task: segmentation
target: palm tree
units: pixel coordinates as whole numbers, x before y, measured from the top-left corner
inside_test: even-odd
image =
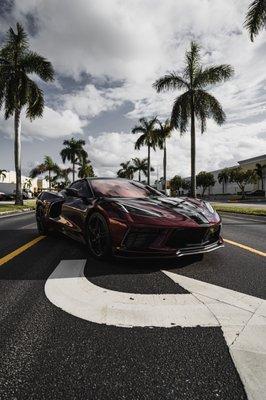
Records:
[[[94,175],[94,171],[92,165],[90,164],[90,160],[87,159],[87,157],[83,157],[81,161],[81,162],[78,163],[79,166],[78,171],[78,177],[80,178],[93,177]]]
[[[8,171],[4,169],[0,169],[0,178],[2,178],[2,183],[6,177],[6,172]]]
[[[261,182],[261,189],[264,190],[264,170],[266,169],[266,165],[262,165],[259,163],[257,163],[255,168],[254,171],[260,180]]]
[[[171,125],[169,120],[167,119],[163,124],[158,120],[159,125],[159,129],[156,129],[159,139],[159,147],[164,150],[162,151],[164,152],[163,159],[163,173],[164,189],[166,193],[167,185],[167,154],[166,141],[171,135],[172,129],[173,129]]]
[[[23,186],[23,189],[30,189],[32,185],[32,180],[29,178],[30,179],[26,179]]]
[[[75,181],[75,165],[79,162],[81,162],[83,158],[87,158],[88,154],[87,153],[83,148],[84,144],[85,146],[85,141],[81,139],[78,140],[74,138],[71,138],[71,140],[65,140],[62,144],[66,147],[61,150],[60,154],[64,164],[66,160],[70,161],[72,163],[72,167],[73,181]]]
[[[8,32],[5,43],[0,52],[0,106],[4,103],[5,115],[5,120],[14,115],[14,139],[15,137],[14,147],[16,178],[16,195],[15,204],[23,204],[22,188],[21,183],[21,112],[23,107],[26,107],[26,116],[31,120],[37,117],[42,117],[44,106],[44,101],[43,92],[33,80],[28,76],[34,73],[45,82],[52,81],[54,76],[54,71],[50,62],[38,54],[30,50],[26,33],[21,25],[17,22],[16,29],[16,33],[11,27]]]
[[[195,42],[191,42],[190,49],[186,52],[185,59],[185,67],[183,72],[180,76],[175,72],[170,73],[157,80],[153,85],[158,92],[173,89],[185,89],[184,93],[177,97],[173,105],[171,119],[171,124],[174,128],[178,128],[181,134],[186,132],[190,118],[191,138],[191,195],[196,198],[196,172],[195,167],[196,151],[195,118],[201,122],[201,132],[203,133],[206,129],[206,124],[207,118],[213,118],[217,124],[221,125],[225,120],[225,114],[218,100],[204,89],[209,86],[216,83],[220,83],[229,79],[233,73],[233,68],[229,65],[224,64],[205,68],[201,65],[200,48]]]
[[[30,171],[30,178],[35,178],[40,175],[45,174],[43,173],[48,172],[48,173],[47,179],[49,183],[49,189],[51,189],[52,178],[51,175],[53,173],[57,174],[59,168],[57,164],[53,161],[51,157],[46,155],[44,158],[44,162],[38,165]]]
[[[254,37],[258,34],[260,30],[266,27],[266,4],[265,0],[254,0],[249,6],[244,25],[247,29],[249,33],[251,41],[253,42],[254,41]]]
[[[155,117],[149,120],[145,118],[140,118],[139,121],[139,125],[136,125],[132,130],[132,134],[140,133],[142,134],[137,140],[135,144],[135,149],[139,149],[143,146],[147,146],[148,150],[148,172],[147,177],[148,185],[150,185],[150,174],[151,170],[150,159],[150,151],[151,147],[154,151],[158,145],[159,141],[158,140],[158,135],[156,131],[155,130],[156,125],[158,122],[157,117]]]
[[[58,187],[61,188],[68,186],[71,182],[70,183],[69,175],[72,171],[72,169],[70,168],[63,168],[58,167],[56,171],[56,175],[53,177],[53,181],[56,182]],[[58,183],[61,179],[64,180]]]
[[[134,171],[134,167],[131,163],[131,161],[127,161],[120,164],[120,165],[122,168],[117,171],[117,176],[121,178],[133,179],[135,170]]]
[[[134,170],[134,172],[138,172],[138,179],[140,183],[141,181],[141,173],[142,171],[144,175],[147,176],[148,170],[148,160],[147,158],[141,159],[137,157],[132,159]],[[154,169],[151,165],[150,170],[150,171],[154,171]]]
[[[230,176],[230,170],[228,168],[224,168],[218,175],[218,181],[221,185],[222,182],[222,191],[224,195],[225,190],[225,186],[229,180]]]

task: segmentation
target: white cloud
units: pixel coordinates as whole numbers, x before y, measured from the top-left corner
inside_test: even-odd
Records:
[[[70,110],[65,110],[61,112],[57,111],[45,106],[43,116],[44,117],[36,119],[31,122],[30,120],[25,118],[25,113],[22,113],[22,134],[23,138],[27,140],[33,138],[42,139],[49,138],[49,139],[67,136],[72,135],[76,133],[82,134],[83,132],[84,121],[81,120],[77,114]],[[0,116],[1,124],[1,131],[7,136],[13,136],[13,118],[7,119],[9,120],[4,120],[2,113]]]
[[[231,165],[235,165],[237,161],[257,155],[266,152],[266,143],[264,139],[260,134],[265,132],[265,125],[264,122],[253,123],[248,126],[242,124],[232,125],[229,124],[224,127],[218,127],[213,123],[209,123],[209,132],[202,135],[197,134],[197,172],[204,170],[210,171]],[[138,157],[142,158],[147,157],[147,151],[146,146],[139,151],[134,150],[134,144],[138,136],[130,133],[123,133],[111,132],[109,133],[104,133],[96,137],[89,136],[88,139],[87,149],[89,157],[96,169],[96,173],[100,176],[115,176],[121,162],[129,160],[134,157]],[[174,131],[167,144],[168,150],[168,177],[179,174],[185,177],[190,175],[190,133],[184,134],[181,138],[178,132]],[[155,180],[157,176],[157,167],[159,177],[163,175],[162,164],[162,151],[158,150],[151,153],[151,164],[156,168],[152,176]]]
[[[122,100],[110,98],[108,94],[108,90],[101,90],[97,89],[94,85],[88,83],[83,90],[76,91],[76,92],[63,95],[61,98],[63,102],[63,107],[65,108],[74,110],[78,115],[83,117],[90,118],[94,117],[104,111],[111,110],[122,103]]]
[[[250,0],[194,0],[188,1],[166,0],[81,0],[58,2],[51,0],[16,0],[14,15],[20,21],[29,12],[36,16],[39,29],[38,34],[31,38],[31,46],[52,61],[58,75],[67,75],[78,81],[84,72],[91,76],[93,84],[86,85],[83,89],[71,91],[64,87],[54,110],[47,107],[44,118],[33,122],[25,121],[23,125],[24,136],[49,138],[86,132],[85,124],[103,111],[114,110],[125,101],[132,101],[134,109],[126,115],[132,119],[155,115],[164,118],[169,116],[174,97],[179,93],[156,94],[152,86],[155,79],[170,70],[182,70],[184,54],[191,39],[197,39],[201,44],[204,64],[229,63],[236,69],[235,77],[228,82],[210,90],[222,104],[227,114],[227,124],[219,128],[212,122],[208,122],[208,131],[201,138],[198,134],[197,168],[207,170],[215,169],[243,158],[255,156],[265,151],[265,123],[260,122],[266,115],[265,31],[261,33],[252,44],[242,23]],[[147,156],[144,149],[139,152],[134,151],[134,136],[128,133],[107,132],[96,137],[90,136],[88,144],[88,150],[99,174],[111,175],[118,169],[120,162],[129,159],[134,155]],[[182,138],[176,133],[169,142],[169,174],[179,173],[185,176],[190,174],[190,150],[189,133]],[[157,151],[152,157],[152,164],[161,166],[162,152]],[[120,83],[119,87],[114,87],[117,79]],[[1,127],[6,132],[7,124]]]

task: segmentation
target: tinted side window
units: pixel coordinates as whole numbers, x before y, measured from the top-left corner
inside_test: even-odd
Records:
[[[70,185],[70,187],[75,189],[80,190],[82,186],[82,182],[84,181],[77,181],[73,183]]]
[[[77,181],[72,184],[71,185],[70,187],[78,190],[80,194],[81,195],[89,198],[93,197],[92,193],[88,184],[85,180],[81,180],[83,181]]]

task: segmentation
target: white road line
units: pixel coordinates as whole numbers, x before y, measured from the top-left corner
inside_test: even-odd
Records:
[[[167,276],[193,294],[197,298],[203,302],[215,316],[220,324],[232,358],[238,371],[244,385],[247,395],[250,400],[261,400],[266,392],[266,301],[258,298],[189,278],[167,271],[163,271]]]
[[[169,271],[162,271],[172,280],[187,290],[191,294],[160,294],[156,295],[124,293],[99,287],[85,278],[84,271],[86,260],[63,260],[48,279],[45,285],[45,292],[47,297],[54,305],[75,316],[95,323],[113,325],[128,328],[136,326],[141,327],[162,327],[169,328],[174,326],[189,327],[199,326],[204,327],[212,326],[221,328],[235,364],[250,400],[261,400],[266,390],[266,301],[255,297],[179,275]]]
[[[86,279],[83,273],[86,260],[63,260],[58,266],[49,278],[45,285],[45,293],[49,300],[54,304],[65,311],[80,318],[93,322],[103,324],[130,327],[136,326],[143,327],[149,326],[168,327],[175,325],[186,327],[188,326],[193,327],[198,325],[205,326],[218,326],[218,323],[212,314],[203,304],[190,294],[180,295],[171,294],[159,295],[123,293],[102,288],[92,283]]]
[[[19,228],[18,230],[28,230],[37,229],[36,222],[33,222],[35,223],[28,224]]]

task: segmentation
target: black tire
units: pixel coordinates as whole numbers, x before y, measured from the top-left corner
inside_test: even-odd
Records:
[[[47,235],[49,232],[46,225],[45,221],[45,217],[43,208],[44,207],[40,206],[36,209],[36,217],[37,229],[40,235]]]
[[[92,256],[97,259],[102,260],[110,259],[112,256],[112,248],[111,237],[108,225],[105,218],[99,213],[95,212],[89,218],[87,222],[86,233],[86,240],[88,245],[89,251]]]

